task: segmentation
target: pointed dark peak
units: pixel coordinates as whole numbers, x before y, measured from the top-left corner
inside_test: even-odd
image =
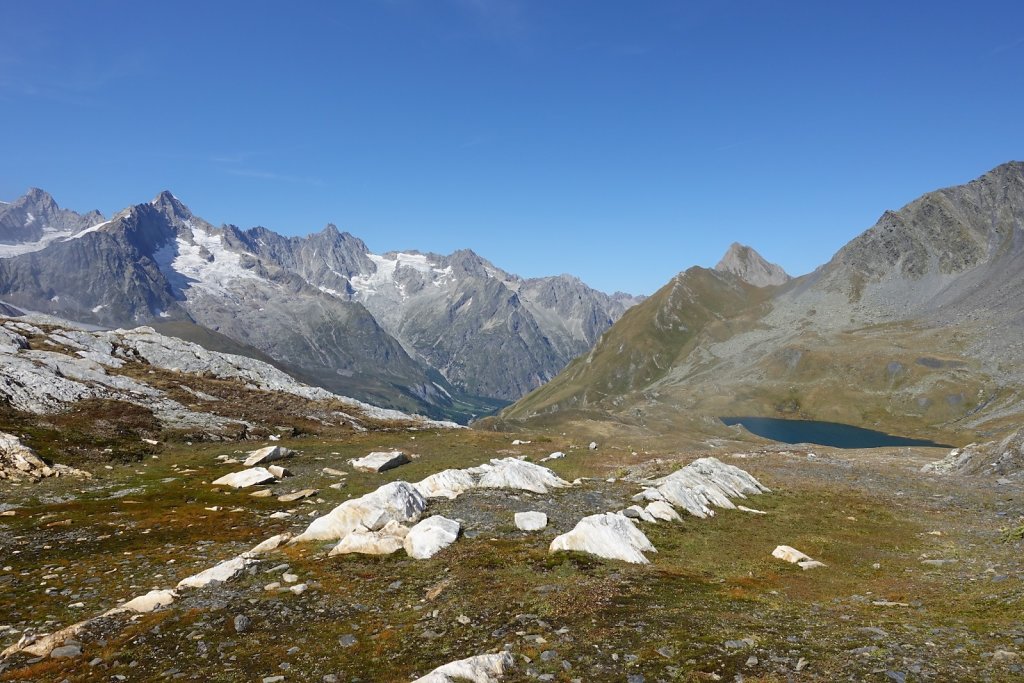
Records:
[[[192,212],[180,200],[169,191],[163,190],[149,203],[155,207],[170,218],[175,218],[181,220],[186,220],[192,218]]]
[[[334,223],[329,223],[321,230],[321,234],[333,236],[340,235],[340,233],[337,227]]]
[[[58,206],[52,196],[47,192],[39,188],[31,187],[24,195],[14,202],[14,204],[26,207],[30,206],[38,209],[57,210]]]
[[[722,273],[731,273],[748,283],[759,287],[782,285],[791,278],[781,267],[766,260],[756,251],[748,246],[734,242],[713,270]]]

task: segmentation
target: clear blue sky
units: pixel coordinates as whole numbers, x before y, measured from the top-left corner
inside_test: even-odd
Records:
[[[811,270],[880,216],[930,189],[964,182],[1009,159],[1024,159],[1024,2],[787,2],[783,1],[643,2],[464,0],[399,0],[328,2],[51,2],[0,3],[0,199],[10,200],[32,185],[45,188],[70,209],[112,212],[169,188],[207,220],[305,235],[332,222],[364,239],[373,250],[414,249],[443,252],[469,247],[507,270],[529,276],[569,272],[602,289],[650,293],[688,265],[713,265],[734,239],[751,245],[795,274]]]

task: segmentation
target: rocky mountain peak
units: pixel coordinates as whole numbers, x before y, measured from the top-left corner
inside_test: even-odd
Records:
[[[733,274],[748,283],[758,287],[775,286],[783,284],[792,278],[781,267],[766,260],[756,251],[751,247],[734,242],[713,270]]]
[[[42,189],[33,187],[28,190],[23,196],[16,200],[14,204],[26,207],[33,207],[41,210],[54,211],[58,210],[58,206],[53,198],[49,193]]]
[[[166,215],[169,219],[183,221],[191,219],[193,215],[189,209],[175,196],[169,190],[163,190],[149,203]]]

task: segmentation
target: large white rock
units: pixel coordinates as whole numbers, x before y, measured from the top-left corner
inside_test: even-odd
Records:
[[[585,517],[579,521],[572,531],[554,538],[549,548],[550,552],[563,551],[577,551],[584,552],[608,559],[615,559],[638,564],[646,564],[650,562],[642,552],[657,552],[647,537],[628,518],[616,513],[606,513]]]
[[[480,655],[449,663],[437,668],[425,676],[417,679],[412,683],[457,683],[467,681],[474,683],[498,683],[504,675],[511,672],[515,667],[514,657],[508,651],[494,654]]]
[[[731,500],[770,491],[748,473],[737,467],[724,463],[711,456],[696,460],[673,473],[654,482],[658,487],[645,490],[641,495],[650,501],[662,500],[685,510],[690,514],[702,518],[714,515],[713,507],[735,509],[736,505]]]
[[[458,522],[439,515],[434,515],[419,522],[410,529],[404,540],[404,547],[408,555],[416,559],[428,559],[444,548],[455,542],[458,537],[460,526]]]
[[[395,451],[377,452],[372,452],[361,458],[349,460],[355,470],[367,472],[383,472],[411,462],[404,452],[396,450]]]
[[[243,464],[247,467],[252,467],[256,465],[266,464],[278,460],[290,457],[293,453],[290,449],[280,446],[269,446],[250,452]]]
[[[329,552],[328,556],[355,553],[375,555],[391,554],[404,547],[404,540],[409,532],[409,528],[395,521],[391,521],[378,531],[355,531],[346,536]]]
[[[320,540],[339,540],[355,531],[375,531],[381,529],[390,521],[405,523],[417,521],[426,507],[426,500],[416,488],[403,480],[383,485],[376,490],[361,497],[346,501],[325,515],[313,521],[304,532],[295,538],[293,542]]]
[[[239,555],[193,575],[182,579],[177,585],[178,590],[185,588],[203,588],[214,582],[226,582],[230,580],[255,561],[255,560]]]
[[[525,490],[545,495],[551,489],[571,486],[568,482],[560,478],[551,469],[511,457],[502,459],[493,459],[487,464],[468,470],[475,475],[479,475],[477,486],[483,488],[495,488]]]
[[[276,480],[274,476],[268,469],[261,467],[254,467],[242,471],[230,473],[219,478],[213,481],[211,485],[228,486],[235,488],[244,488]]]
[[[428,498],[437,498],[442,497],[453,499],[466,491],[476,487],[476,478],[468,469],[447,469],[427,477],[414,485],[421,494]]]

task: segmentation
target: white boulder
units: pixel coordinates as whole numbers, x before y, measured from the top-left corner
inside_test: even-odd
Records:
[[[784,545],[781,545],[776,547],[772,553],[772,557],[796,564],[805,570],[820,567],[825,567],[825,564],[815,560],[798,550],[792,547]]]
[[[662,501],[653,501],[647,505],[644,509],[646,513],[656,520],[671,521],[678,521],[682,519],[672,506],[666,502]]]
[[[545,462],[558,459],[561,459],[565,457],[565,453],[560,451],[556,451],[541,459],[540,462]]]
[[[526,512],[515,513],[514,521],[517,528],[524,531],[534,531],[542,529],[547,526],[548,520],[546,513],[535,511],[530,511]]]
[[[419,522],[410,529],[404,540],[404,547],[408,555],[416,559],[428,559],[444,548],[454,543],[458,536],[460,529],[459,523],[439,515],[434,515]]]
[[[508,651],[494,654],[480,655],[449,663],[435,669],[427,675],[417,679],[412,683],[456,683],[466,681],[473,683],[498,683],[504,675],[511,672],[515,667],[514,657]]]
[[[395,521],[391,521],[378,531],[355,531],[346,536],[329,552],[328,556],[354,553],[376,555],[382,555],[391,554],[404,547],[404,540],[409,532],[409,528]]]
[[[608,559],[615,559],[637,564],[648,564],[649,560],[644,556],[642,552],[657,552],[647,537],[627,518],[615,512],[588,516],[580,520],[572,531],[554,538],[549,548],[550,552],[563,551],[577,551],[584,552]]]
[[[339,540],[356,531],[375,531],[381,529],[390,521],[404,523],[417,521],[426,507],[426,499],[415,487],[404,481],[387,483],[371,493],[344,502],[325,515],[313,521],[304,532],[295,538],[293,542],[320,540]]]
[[[222,486],[229,486],[233,488],[245,488],[264,483],[270,482],[276,479],[274,475],[267,469],[262,467],[253,467],[248,469],[228,474],[221,477],[213,481],[211,485]]]
[[[349,461],[356,470],[367,472],[383,472],[397,467],[406,464],[410,461],[407,455],[402,451],[394,450],[396,451],[378,452],[372,452],[362,458],[354,459]]]
[[[251,467],[256,465],[265,464],[292,456],[293,452],[289,449],[281,446],[269,446],[250,452],[243,464],[247,467]]]
[[[152,612],[158,608],[167,606],[173,603],[177,597],[177,593],[173,590],[167,589],[156,589],[130,600],[119,606],[107,611],[104,615],[110,615],[123,612],[146,613]]]

